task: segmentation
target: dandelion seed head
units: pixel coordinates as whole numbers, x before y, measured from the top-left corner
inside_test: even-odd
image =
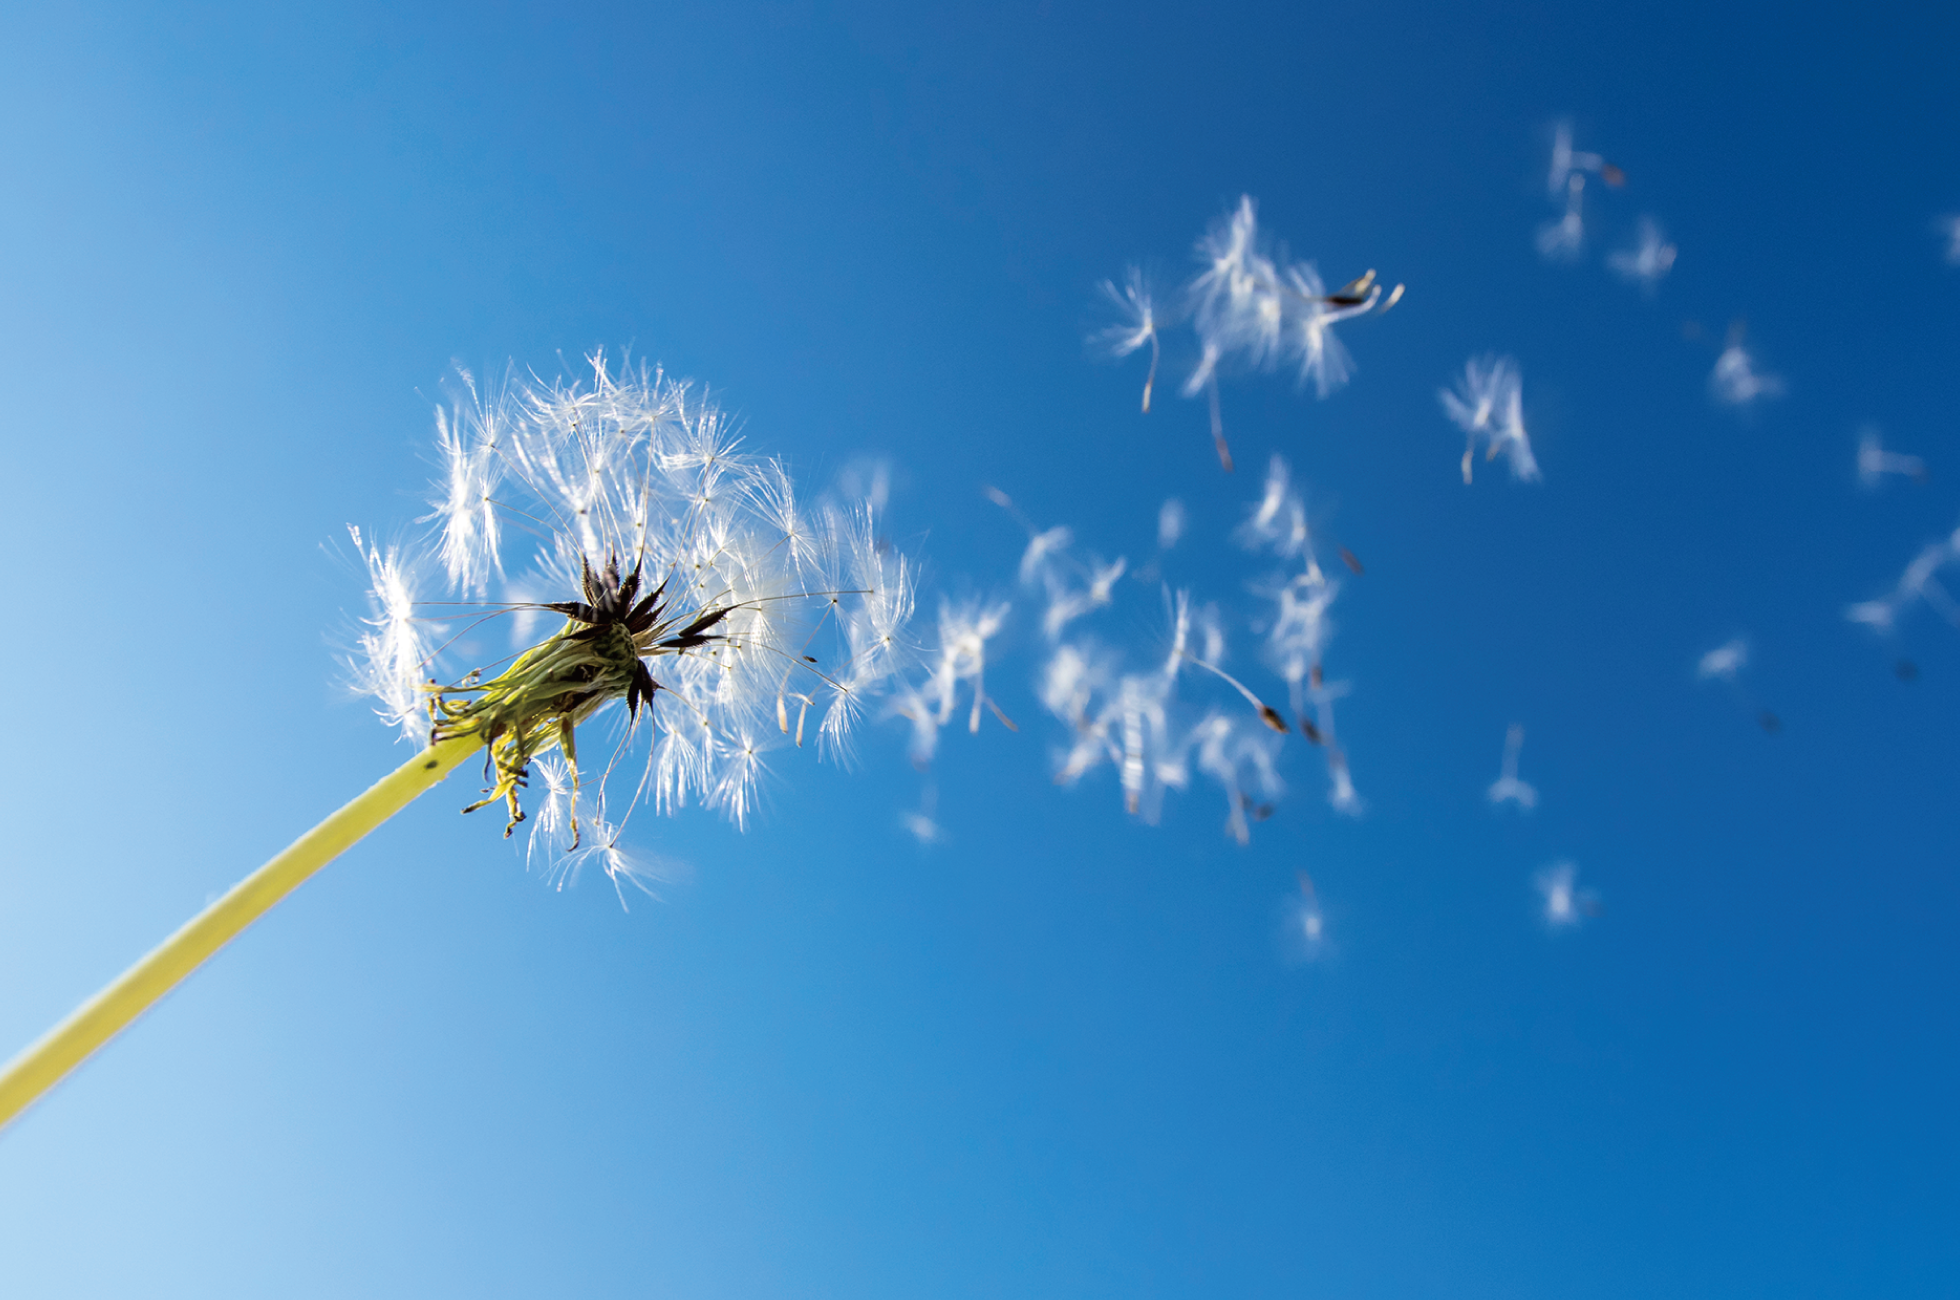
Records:
[[[698,801],[743,824],[752,813],[766,767],[762,756],[795,698],[798,718],[817,707],[833,754],[868,699],[884,691],[905,659],[902,632],[912,608],[908,562],[877,541],[873,506],[804,508],[783,464],[743,453],[736,428],[705,396],[649,367],[616,366],[595,352],[583,377],[511,377],[491,392],[462,375],[463,398],[438,414],[436,436],[446,475],[437,498],[435,548],[454,598],[479,597],[503,580],[503,604],[417,606],[406,581],[413,564],[407,553],[367,547],[375,630],[364,639],[366,684],[391,719],[425,736],[484,735],[514,830],[527,777],[538,782],[529,851],[556,853],[561,874],[590,858],[619,886],[649,879],[606,818],[606,784],[617,773],[623,781],[621,825],[640,800],[668,812]],[[439,669],[445,646],[479,623],[507,618],[527,649],[503,663]],[[568,738],[576,731],[604,741],[605,762],[579,767]]]

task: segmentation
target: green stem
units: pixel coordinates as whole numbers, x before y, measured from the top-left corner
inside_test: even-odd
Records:
[[[337,811],[222,896],[0,1070],[0,1126],[4,1126],[96,1050],[179,983],[200,964],[328,862],[437,783],[483,744],[479,735],[443,740],[422,752]]]

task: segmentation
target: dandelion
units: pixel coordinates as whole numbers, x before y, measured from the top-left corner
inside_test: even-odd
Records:
[[[1572,173],[1566,182],[1565,209],[1560,218],[1540,225],[1535,241],[1540,255],[1548,261],[1572,261],[1578,258],[1582,250],[1584,235],[1583,204],[1584,176]]]
[[[352,667],[385,723],[418,733],[419,752],[218,900],[0,1073],[0,1124],[12,1117],[284,895],[465,761],[483,753],[486,786],[464,812],[504,804],[507,837],[529,819],[531,858],[561,883],[595,861],[622,892],[654,874],[620,843],[622,828],[642,802],[668,812],[694,801],[717,808],[739,825],[753,812],[772,732],[802,741],[806,714],[819,712],[821,738],[839,755],[854,719],[903,665],[901,635],[912,606],[909,564],[876,541],[870,509],[801,513],[781,465],[742,454],[726,420],[708,401],[657,371],[612,369],[596,354],[587,381],[512,382],[490,392],[463,378],[467,404],[439,416],[437,436],[445,470],[436,498],[437,554],[452,598],[477,598],[499,574],[518,573],[522,588],[556,598],[465,604],[423,603],[414,590],[422,568],[411,546],[383,547],[354,533],[371,577],[370,612]],[[558,629],[508,659],[455,672],[442,667],[452,645],[476,626],[520,613],[556,615]],[[545,787],[529,811],[523,805],[534,779]],[[602,757],[582,765],[577,740]]]
[[[1555,930],[1577,927],[1584,918],[1600,915],[1601,908],[1597,894],[1593,891],[1577,888],[1577,867],[1569,862],[1558,862],[1537,874],[1534,883],[1542,898],[1542,918],[1549,927]]]
[[[1747,409],[1760,399],[1780,397],[1784,391],[1784,382],[1779,376],[1758,371],[1755,357],[1743,344],[1744,331],[1739,325],[1731,329],[1727,344],[1718,357],[1710,376],[1710,392],[1719,404]]]
[[[1734,683],[1739,672],[1749,661],[1750,654],[1747,640],[1739,636],[1704,654],[1698,661],[1696,677],[1700,680],[1719,680]]]
[[[1638,238],[1633,247],[1615,251],[1607,256],[1608,266],[1624,280],[1637,285],[1651,297],[1660,282],[1671,270],[1678,254],[1675,245],[1666,241],[1659,226],[1651,217],[1643,216],[1639,222]]]
[[[1113,358],[1126,358],[1146,345],[1150,348],[1150,363],[1142,391],[1141,411],[1146,414],[1150,411],[1152,392],[1161,354],[1158,318],[1151,289],[1141,268],[1134,265],[1127,268],[1122,286],[1106,279],[1099,287],[1118,314],[1118,321],[1092,337],[1092,342]]]
[[[1507,730],[1500,777],[1488,788],[1487,797],[1494,806],[1513,800],[1522,810],[1534,809],[1538,796],[1534,787],[1520,779],[1518,775],[1519,759],[1525,731],[1521,725],[1513,724]]]
[[[1869,489],[1877,487],[1885,475],[1894,474],[1911,478],[1918,482],[1925,482],[1929,476],[1924,460],[1917,456],[1885,450],[1882,446],[1879,432],[1875,426],[1867,425],[1860,430],[1857,458],[1858,475],[1861,485]]]
[[[1523,421],[1521,374],[1513,358],[1490,355],[1469,360],[1454,389],[1439,389],[1439,399],[1448,418],[1465,433],[1466,443],[1460,466],[1465,485],[1472,483],[1474,451],[1479,440],[1486,442],[1486,461],[1494,459],[1501,452],[1507,456],[1514,478],[1529,482],[1541,477]]]

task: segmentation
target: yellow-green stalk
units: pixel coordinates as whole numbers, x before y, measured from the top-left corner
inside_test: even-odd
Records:
[[[482,735],[472,734],[441,741],[421,752],[316,826],[201,912],[0,1071],[0,1125],[5,1125],[123,1028],[159,1000],[204,961],[332,859],[435,785],[483,744]]]

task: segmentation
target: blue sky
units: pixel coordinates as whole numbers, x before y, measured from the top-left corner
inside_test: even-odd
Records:
[[[445,786],[329,868],[0,1138],[0,1289],[10,1295],[1319,1296],[1899,1296],[1949,1293],[1956,1270],[1953,795],[1960,635],[1922,605],[1885,641],[1843,619],[1960,519],[1952,382],[1960,288],[1933,221],[1958,210],[1951,22],[1925,10],[1580,11],[1532,5],[1091,9],[1053,0],[1007,10],[813,5],[707,8],[29,7],[0,21],[0,352],[9,483],[4,663],[15,735],[0,783],[0,1041],[23,1045],[244,872],[400,758],[366,707],[336,687],[336,649],[362,608],[362,577],[334,547],[347,522],[406,536],[424,511],[433,407],[450,366],[555,368],[603,345],[698,379],[813,488],[866,454],[895,465],[891,534],[924,561],[926,623],[941,592],[1017,599],[988,680],[1022,731],[949,736],[932,775],[947,842],[922,848],[898,824],[921,791],[895,724],[866,733],[855,771],[787,758],[746,835],[699,814],[637,830],[690,878],[626,912],[603,879],[552,892]],[[1215,791],[1174,795],[1157,827],[1126,819],[1110,776],[1055,788],[1036,610],[1012,584],[1023,536],[982,484],[1103,553],[1145,558],[1166,495],[1192,511],[1172,578],[1236,609],[1257,569],[1227,539],[1278,451],[1368,570],[1342,592],[1329,670],[1355,684],[1340,716],[1366,814],[1336,815],[1310,757],[1287,758],[1288,796],[1245,849],[1223,838]],[[1346,328],[1357,376],[1324,402],[1271,375],[1224,387],[1238,473],[1219,471],[1199,401],[1135,411],[1141,369],[1090,359],[1097,282],[1139,258],[1185,276],[1193,240],[1240,196],[1333,281],[1371,266],[1411,288],[1393,314]],[[1563,115],[1630,180],[1588,193],[1613,248],[1645,212],[1664,222],[1681,258],[1651,299],[1586,261],[1548,266],[1534,250],[1550,125]],[[1542,484],[1487,470],[1466,490],[1435,391],[1484,351],[1517,356]],[[1735,319],[1788,394],[1740,415],[1709,400],[1716,341]],[[1575,932],[1546,929],[1531,880],[1568,858],[1605,906]],[[1313,873],[1330,934],[1319,961],[1288,961],[1279,928],[1298,870]],[[1853,455],[1862,423],[1931,464],[1931,481],[1859,489]],[[1527,815],[1484,801],[1513,721],[1541,804]],[[1131,583],[1104,634],[1147,648],[1159,598]],[[1734,690],[1694,678],[1698,656],[1740,634],[1754,651]]]

